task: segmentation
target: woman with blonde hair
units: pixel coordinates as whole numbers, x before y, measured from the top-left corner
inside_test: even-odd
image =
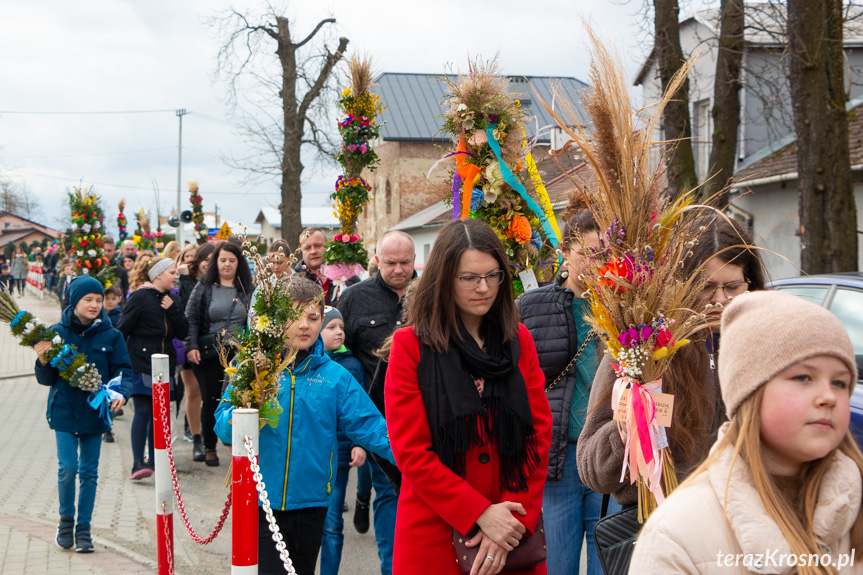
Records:
[[[850,399],[858,374],[853,346],[841,322],[825,308],[784,292],[765,291],[742,295],[728,307],[722,317],[723,359],[719,366],[720,385],[729,422],[724,425],[710,455],[649,518],[639,536],[630,565],[630,573],[717,573],[797,573],[803,575],[843,572],[863,573],[863,562],[854,563],[855,553],[863,551],[863,514],[860,507],[863,488],[863,456],[849,432]]]
[[[181,248],[178,242],[173,240],[167,243],[159,256],[171,259],[175,261],[179,261],[178,255],[180,254]]]
[[[151,250],[141,250],[137,255],[132,266],[129,276],[130,284],[129,291],[126,295],[127,298],[145,282],[147,277],[146,270],[149,264],[156,256]]]

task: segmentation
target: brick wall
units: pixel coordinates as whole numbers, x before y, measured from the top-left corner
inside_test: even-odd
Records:
[[[370,251],[374,248],[378,237],[391,227],[443,198],[447,191],[442,183],[447,176],[446,167],[440,166],[431,177],[431,182],[426,179],[427,172],[437,160],[443,156],[448,146],[445,142],[397,142],[389,141],[378,145],[375,150],[382,161],[375,172],[362,175],[373,185],[369,202],[358,222],[358,229],[364,239],[364,243]],[[387,208],[387,181],[390,189],[389,212]]]

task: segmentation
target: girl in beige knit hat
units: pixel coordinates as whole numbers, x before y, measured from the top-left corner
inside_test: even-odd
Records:
[[[840,321],[823,307],[786,293],[769,291],[741,295],[726,309],[722,317],[723,355],[719,370],[722,395],[730,421],[724,425],[708,459],[653,513],[641,532],[630,566],[630,573],[793,573],[863,573],[863,517],[860,498],[863,491],[863,456],[849,432],[850,396],[858,375],[852,344]]]

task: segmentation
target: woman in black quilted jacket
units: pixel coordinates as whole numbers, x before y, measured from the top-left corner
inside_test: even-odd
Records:
[[[527,327],[535,341],[541,367],[546,377],[546,394],[551,408],[553,420],[548,476],[543,496],[543,510],[548,551],[547,560],[548,572],[577,574],[579,570],[582,544],[586,536],[589,575],[602,573],[593,539],[593,531],[601,512],[602,495],[591,490],[580,481],[576,461],[576,444],[584,424],[591,386],[602,352],[596,339],[589,334],[591,328],[583,318],[589,310],[589,301],[583,297],[587,287],[579,278],[587,263],[588,250],[599,250],[599,231],[591,213],[582,200],[573,200],[569,208],[572,213],[564,226],[562,247],[565,263],[553,284],[526,292],[516,300],[521,322]],[[611,512],[619,510],[613,501]]]

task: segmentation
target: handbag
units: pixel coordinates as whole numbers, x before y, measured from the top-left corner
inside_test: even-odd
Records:
[[[214,359],[219,355],[220,348],[222,347],[220,334],[214,333],[209,333],[198,338],[200,357],[201,362]],[[229,324],[234,310],[237,303],[237,298],[235,297],[232,302],[226,322]]]
[[[594,541],[604,575],[625,575],[629,570],[629,566],[637,537],[642,525],[638,520],[638,508],[636,504],[625,506],[622,511],[606,516],[610,495],[606,494],[603,498],[601,513],[601,518],[597,523],[594,530]]]
[[[523,538],[515,549],[507,555],[506,563],[502,571],[504,572],[528,568],[546,562],[547,551],[543,520],[541,512],[539,520],[532,536]],[[452,540],[456,553],[456,559],[462,575],[469,575],[479,550],[479,545],[472,547],[466,547],[465,542],[468,538],[460,534],[453,527],[452,532]]]

